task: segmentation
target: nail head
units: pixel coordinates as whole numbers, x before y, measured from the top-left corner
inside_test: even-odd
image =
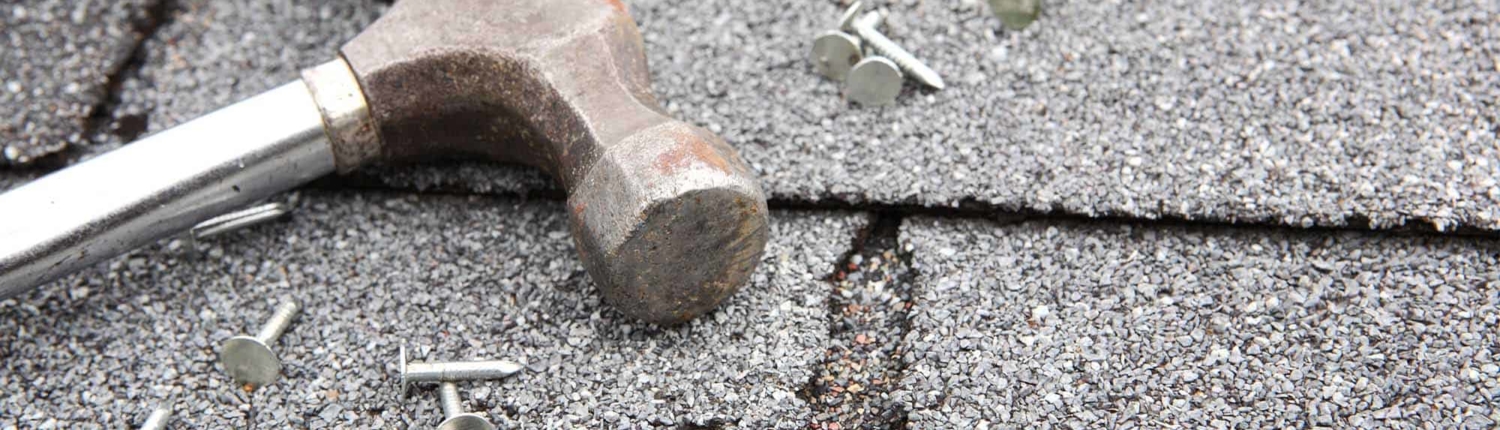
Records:
[[[483,417],[474,413],[465,413],[449,417],[442,422],[437,429],[441,430],[494,430],[497,428]]]
[[[815,68],[818,73],[836,81],[845,81],[852,67],[864,58],[860,46],[859,39],[847,33],[835,30],[823,33],[816,38],[813,45],[812,55]]]
[[[874,106],[887,105],[894,102],[902,87],[902,74],[896,64],[890,60],[883,57],[868,57],[856,65],[851,71],[848,78],[847,99],[866,105]]]
[[[225,370],[237,383],[257,388],[274,383],[280,376],[281,364],[274,352],[257,338],[249,336],[236,336],[223,343],[220,354],[220,361]]]

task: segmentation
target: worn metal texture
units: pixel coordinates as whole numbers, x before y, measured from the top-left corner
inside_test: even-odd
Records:
[[[711,132],[667,117],[651,92],[641,36],[623,4],[612,0],[520,1],[445,0],[399,3],[341,50],[362,85],[380,138],[358,144],[376,146],[377,162],[401,162],[439,157],[479,158],[529,164],[547,171],[568,191],[572,231],[583,261],[608,301],[630,315],[653,323],[677,324],[706,312],[744,285],[757,264],[767,239],[765,198],[747,165],[731,147]]]
[[[293,82],[231,106],[0,194],[0,261],[0,298],[8,298],[138,247],[186,231],[201,222],[334,172],[334,158],[329,149],[318,109],[305,86]]]
[[[339,58],[305,70],[301,75],[318,106],[334,154],[339,173],[348,173],[377,156],[380,138],[368,110],[368,106],[358,82],[346,62]]]

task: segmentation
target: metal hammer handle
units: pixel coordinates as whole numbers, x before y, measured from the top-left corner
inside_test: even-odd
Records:
[[[335,171],[335,158],[325,133],[324,120],[310,88],[300,79],[29,183],[0,196],[0,299],[11,297],[98,262],[187,230],[200,222],[305,183]]]

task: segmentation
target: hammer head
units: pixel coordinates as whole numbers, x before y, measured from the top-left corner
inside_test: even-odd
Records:
[[[534,165],[551,173],[567,191],[572,232],[581,258],[606,300],[628,315],[659,324],[679,324],[711,309],[745,284],[758,264],[766,242],[768,217],[765,198],[748,167],[733,149],[711,132],[667,117],[652,95],[640,33],[619,0],[425,0],[400,2],[341,50],[365,96],[373,134],[334,143],[340,169],[347,170],[367,162],[396,162],[440,158],[477,158]]]

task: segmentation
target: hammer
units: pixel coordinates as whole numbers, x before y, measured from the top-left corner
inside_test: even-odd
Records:
[[[745,285],[760,260],[768,237],[766,200],[745,161],[716,134],[668,117],[652,93],[640,32],[620,0],[402,0],[342,48],[338,59],[304,70],[300,79],[50,175],[0,195],[0,299],[10,297],[100,261],[185,230],[207,219],[334,172],[347,173],[369,164],[464,158],[528,164],[548,172],[566,190],[571,232],[581,259],[606,302],[628,315],[654,324],[675,325],[707,312]]]

